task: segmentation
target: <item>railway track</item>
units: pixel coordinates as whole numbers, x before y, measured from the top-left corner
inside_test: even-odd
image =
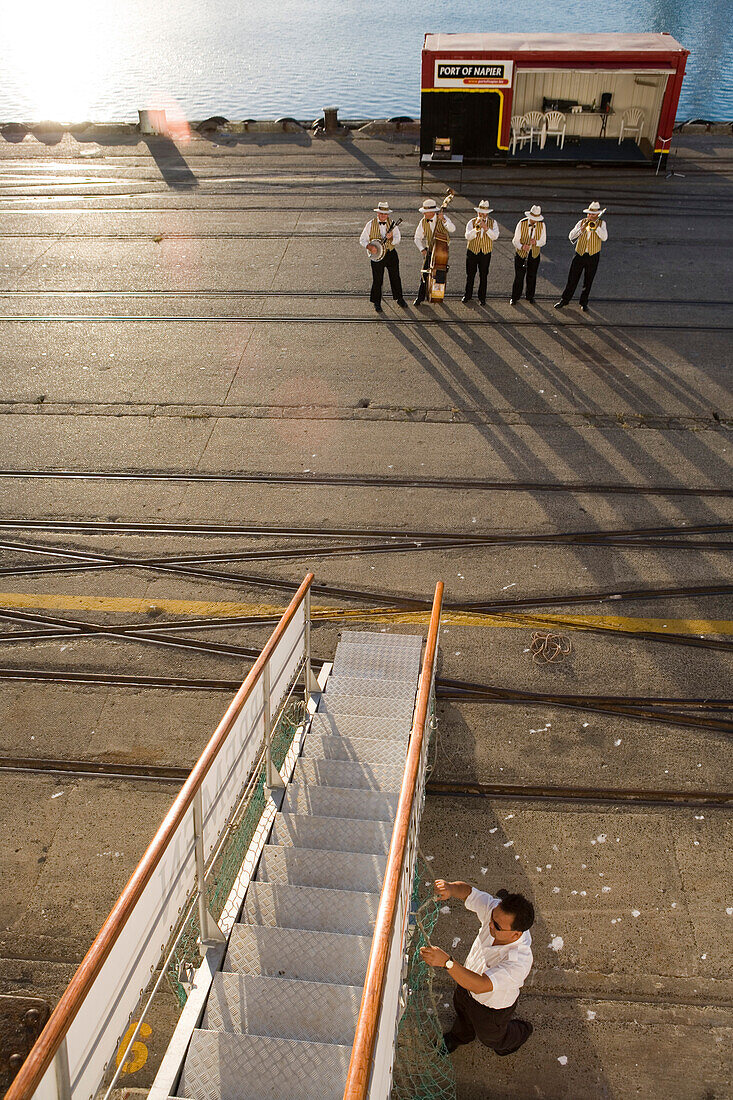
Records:
[[[419,476],[399,476],[300,473],[161,471],[54,469],[5,469],[0,469],[0,479],[39,480],[126,481],[138,482],[244,484],[347,487],[352,488],[397,488],[430,489],[463,492],[476,491],[589,494],[594,495],[665,496],[733,498],[733,486],[658,486],[581,482],[555,482],[503,481],[475,478],[446,478]]]
[[[429,779],[426,790],[429,796],[465,797],[546,802],[556,801],[624,806],[630,804],[653,807],[726,809],[733,800],[733,792],[705,791],[700,790],[676,791],[641,789],[576,788],[572,787],[516,785],[466,782],[440,782]],[[19,773],[31,775],[69,776],[76,779],[95,778],[160,782],[181,785],[189,775],[188,768],[153,764],[131,764],[113,761],[87,760],[68,760],[28,757],[0,756],[0,773]]]

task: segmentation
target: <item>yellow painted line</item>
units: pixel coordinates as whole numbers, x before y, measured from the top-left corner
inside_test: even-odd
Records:
[[[81,611],[95,611],[109,613],[146,614],[152,611],[163,611],[173,615],[228,618],[241,616],[267,618],[280,616],[284,610],[283,605],[169,599],[90,596],[6,592],[0,594],[0,607],[20,609]],[[444,624],[490,628],[525,628],[537,626],[556,626],[568,629],[590,627],[613,630],[618,629],[635,632],[656,632],[698,635],[733,635],[733,621],[704,619],[644,618],[601,615],[583,615],[540,613],[500,613],[494,614],[446,611],[441,619]],[[313,605],[313,619],[411,625],[424,625],[429,621],[430,611],[405,611],[401,609],[379,608],[327,607]]]

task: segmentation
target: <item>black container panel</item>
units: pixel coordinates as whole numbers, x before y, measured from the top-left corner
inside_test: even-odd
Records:
[[[421,98],[421,154],[432,153],[435,137],[451,136],[452,140],[452,154],[465,156],[466,160],[479,161],[495,157],[498,152],[498,128],[501,97],[496,91],[476,92],[447,91],[443,92],[423,92]]]

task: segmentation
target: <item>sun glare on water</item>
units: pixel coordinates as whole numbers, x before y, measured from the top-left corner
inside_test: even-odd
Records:
[[[112,6],[89,0],[66,0],[64,4],[47,0],[33,0],[29,3],[3,4],[4,55],[10,55],[10,65],[17,86],[22,89],[30,110],[29,119],[68,122],[84,120],[90,117],[92,104],[109,62],[109,45],[121,28],[115,27]]]

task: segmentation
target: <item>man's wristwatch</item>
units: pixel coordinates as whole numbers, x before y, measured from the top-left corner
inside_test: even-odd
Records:
[[[445,964],[445,968],[448,970],[452,969],[454,965],[454,961],[453,959],[449,957]]]

